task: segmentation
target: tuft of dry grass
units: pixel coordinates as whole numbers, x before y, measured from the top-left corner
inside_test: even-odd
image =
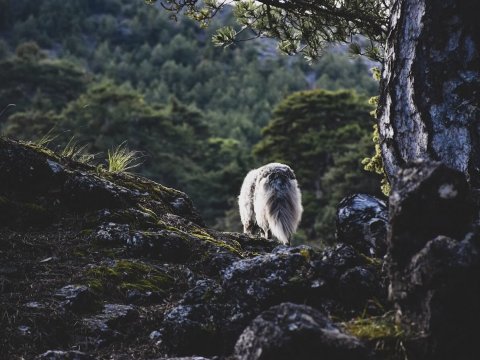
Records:
[[[74,135],[65,146],[60,154],[62,157],[66,158],[86,164],[90,164],[95,157],[95,155],[93,154],[86,153],[87,145],[81,145],[76,141]]]
[[[365,339],[392,338],[397,338],[405,335],[403,330],[394,320],[393,314],[389,313],[382,316],[363,318],[358,318],[342,324],[348,333],[357,337]]]
[[[52,129],[48,131],[45,135],[40,138],[36,140],[30,141],[29,143],[42,147],[46,148],[49,144],[57,138],[57,135],[54,135],[54,130],[52,127]]]
[[[107,160],[108,164],[108,171],[114,173],[125,172],[142,164],[138,161],[141,157],[140,155],[141,153],[137,151],[132,151],[127,148],[125,142],[123,142],[118,146],[112,149],[108,150],[108,156]]]

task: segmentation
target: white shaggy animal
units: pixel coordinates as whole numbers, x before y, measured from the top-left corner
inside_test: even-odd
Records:
[[[296,230],[300,222],[303,209],[301,203],[301,193],[294,172],[289,166],[279,163],[271,163],[250,171],[245,178],[238,198],[240,214],[245,233],[252,234],[259,228],[263,230],[265,238],[271,238],[271,234],[277,239],[284,244],[289,244],[291,237]]]

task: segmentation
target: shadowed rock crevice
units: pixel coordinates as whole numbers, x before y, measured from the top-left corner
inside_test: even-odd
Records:
[[[480,300],[480,241],[478,227],[476,221],[477,211],[474,207],[474,194],[471,192],[464,174],[434,162],[419,162],[402,170],[394,187],[390,200],[390,223],[388,236],[390,285],[390,297],[396,305],[398,320],[402,322],[414,333],[418,334],[418,341],[412,341],[410,349],[414,358],[443,359],[455,358],[472,359],[480,356],[476,345],[479,339],[477,329],[480,318],[479,304]]]

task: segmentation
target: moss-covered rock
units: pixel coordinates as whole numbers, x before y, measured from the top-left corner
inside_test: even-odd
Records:
[[[1,355],[32,358],[50,348],[58,350],[76,348],[95,358],[156,358],[179,355],[229,356],[238,338],[251,321],[263,311],[282,302],[306,303],[347,323],[352,317],[379,315],[379,305],[385,306],[386,291],[381,270],[382,260],[370,258],[345,245],[319,251],[306,246],[289,248],[272,241],[243,234],[219,232],[206,227],[187,195],[130,173],[112,173],[56,154],[40,146],[0,138],[0,205],[0,297],[0,305],[5,323],[0,330]]]
[[[125,299],[128,295],[129,291],[136,290],[142,293],[154,292],[162,296],[166,296],[175,283],[174,279],[164,270],[159,267],[143,262],[123,259],[114,261],[110,264],[104,264],[90,268],[85,273],[85,281],[91,289],[103,295],[104,298],[114,298],[119,297]]]
[[[405,329],[398,323],[395,320],[393,313],[388,313],[382,316],[354,318],[348,322],[341,324],[344,331],[349,334],[365,341],[373,348],[377,350],[378,356],[383,359],[396,360],[405,359],[407,356],[404,342],[408,341],[409,336]]]

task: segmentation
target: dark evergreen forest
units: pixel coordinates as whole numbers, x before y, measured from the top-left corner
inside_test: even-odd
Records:
[[[303,192],[305,215],[295,242],[333,240],[335,208],[342,197],[355,192],[380,193],[380,182],[378,176],[363,170],[362,159],[373,156],[373,120],[368,99],[377,94],[378,83],[371,76],[370,64],[359,58],[352,58],[340,48],[334,48],[311,66],[301,58],[279,55],[274,42],[267,40],[249,41],[225,49],[214,46],[210,40],[214,29],[221,25],[235,25],[228,10],[215,18],[213,26],[206,30],[184,17],[173,20],[159,8],[138,0],[47,0],[34,2],[25,0],[0,0],[0,112],[0,129],[3,135],[37,143],[96,166],[103,166],[109,150],[121,145],[136,152],[136,166],[130,170],[187,193],[208,224],[227,231],[240,231],[236,200],[242,180],[248,170],[269,161],[283,161],[294,168]]]

